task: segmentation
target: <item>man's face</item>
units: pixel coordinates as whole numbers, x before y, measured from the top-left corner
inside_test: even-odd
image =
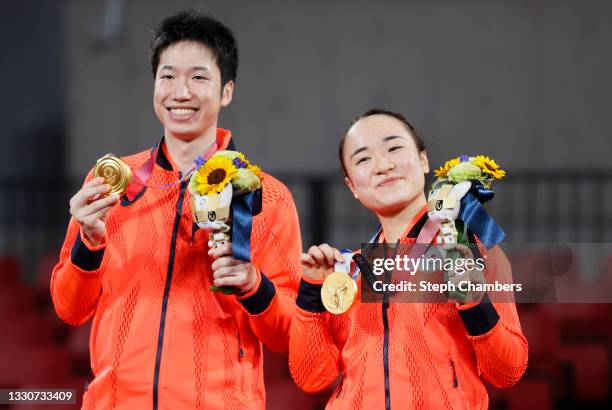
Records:
[[[154,99],[154,108],[157,116],[164,127],[165,135],[186,141],[191,141],[203,136],[208,132],[215,132],[220,109],[227,106],[231,102],[233,89],[233,81],[228,82],[222,89],[220,70],[212,53],[206,46],[192,41],[183,41],[174,44],[165,49],[161,54],[155,80]]]
[[[395,118],[385,115],[373,115],[361,119],[350,128],[346,136],[343,154],[344,163],[347,170],[347,177],[346,182],[356,197],[364,206],[378,214],[387,215],[399,212],[420,196],[424,196],[424,174],[430,170],[425,152],[419,153],[411,135],[403,124]]]

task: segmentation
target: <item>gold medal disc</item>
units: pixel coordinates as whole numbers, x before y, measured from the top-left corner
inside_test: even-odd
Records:
[[[341,314],[349,310],[353,303],[357,292],[357,286],[355,282],[347,273],[341,272],[334,272],[327,277],[324,282],[321,289],[321,297],[324,307],[330,312],[336,314]]]
[[[131,179],[131,171],[128,165],[117,157],[111,154],[107,154],[96,162],[93,172],[93,177],[100,177],[104,178],[105,183],[110,185],[111,188],[109,194],[114,194],[121,195],[126,192]]]

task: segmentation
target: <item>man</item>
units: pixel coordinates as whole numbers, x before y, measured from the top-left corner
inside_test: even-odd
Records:
[[[283,184],[266,174],[263,181],[263,211],[253,219],[251,242],[251,264],[232,258],[231,245],[209,250],[207,232],[198,229],[193,221],[185,176],[193,167],[193,160],[200,155],[209,156],[218,150],[233,149],[230,132],[217,127],[219,111],[230,104],[235,83],[238,57],[235,39],[227,27],[212,18],[191,12],[183,12],[164,19],[154,33],[151,62],[155,81],[154,110],[164,128],[164,137],[154,149],[123,158],[133,171],[147,180],[133,195],[107,195],[109,188],[101,178],[88,177],[83,187],[70,201],[71,218],[65,242],[51,280],[51,291],[56,312],[66,322],[78,326],[93,317],[90,345],[91,366],[94,377],[84,396],[83,408],[166,409],[265,408],[265,393],[263,383],[261,342],[276,351],[286,351],[297,283],[301,245],[297,215],[291,195]],[[235,286],[240,290],[236,296],[208,290],[212,286]]]

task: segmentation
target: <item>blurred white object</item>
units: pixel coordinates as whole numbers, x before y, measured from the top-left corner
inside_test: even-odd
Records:
[[[230,238],[228,233],[231,227],[228,224],[230,216],[230,206],[232,198],[233,188],[231,183],[228,183],[224,189],[218,194],[200,195],[195,193],[192,197],[192,209],[195,221],[199,228],[209,231],[210,235],[209,246],[214,247],[229,242]]]
[[[471,182],[465,181],[454,185],[446,184],[430,192],[428,202],[428,216],[431,221],[440,225],[440,229],[438,237],[438,243],[444,245],[445,248],[451,248],[457,243],[458,233],[456,229],[455,222],[460,212],[461,200],[467,193],[471,187]]]
[[[459,214],[461,204],[461,200],[471,188],[471,181],[465,181],[451,186],[450,184],[444,185],[437,189],[430,191],[429,198],[428,217],[434,222],[441,223],[449,221],[455,221]]]

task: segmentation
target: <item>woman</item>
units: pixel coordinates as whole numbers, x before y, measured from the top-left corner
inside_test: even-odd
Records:
[[[327,405],[331,409],[397,409],[402,408],[459,409],[488,408],[488,398],[484,380],[498,387],[509,387],[519,380],[527,365],[527,342],[521,331],[514,303],[491,304],[486,296],[478,303],[462,305],[453,302],[425,303],[362,303],[357,299],[349,311],[338,316],[324,310],[320,297],[321,286],[326,276],[332,273],[335,261],[343,262],[343,256],[334,248],[324,244],[312,247],[302,256],[303,276],[297,300],[298,309],[292,325],[289,356],[291,374],[298,386],[309,393],[325,389],[341,375],[341,379]],[[370,110],[354,122],[341,142],[339,152],[347,186],[362,205],[376,214],[382,227],[373,240],[382,243],[414,243],[427,216],[427,203],[424,192],[424,175],[430,170],[423,142],[402,115],[382,110]],[[495,246],[486,255],[485,278],[510,273],[510,264],[501,250]],[[360,288],[363,277],[359,276],[356,283]]]

